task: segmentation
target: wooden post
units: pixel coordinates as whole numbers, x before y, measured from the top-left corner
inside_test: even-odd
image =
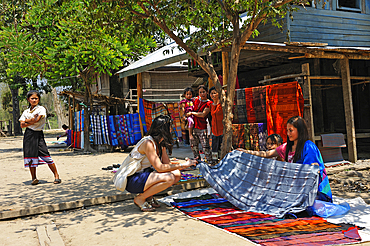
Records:
[[[315,137],[314,125],[313,120],[312,100],[311,91],[311,84],[309,74],[310,76],[309,63],[304,63],[306,64],[302,64],[302,74],[306,74],[308,76],[305,76],[304,83],[302,88],[304,100],[304,109],[303,118],[306,120],[308,128],[309,136],[312,141],[314,141]]]
[[[222,61],[223,77],[223,85],[227,85],[228,81],[229,69],[229,56],[228,52],[222,52]]]
[[[142,75],[143,74],[139,73],[137,75],[137,113],[139,113],[139,117],[140,127],[142,137],[144,136],[144,132],[143,127],[142,120],[140,116],[139,109],[140,102],[140,98],[143,98],[142,81]]]
[[[355,129],[354,118],[353,107],[352,96],[351,85],[349,65],[349,59],[345,58],[340,60],[340,65],[342,81],[343,95],[346,122],[347,140],[348,153],[349,157],[349,161],[355,163],[357,160],[357,153],[356,144]]]

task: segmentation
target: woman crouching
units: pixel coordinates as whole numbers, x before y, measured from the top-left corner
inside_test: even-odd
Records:
[[[170,116],[166,116],[160,115],[154,119],[150,129],[145,137],[138,142],[130,154],[132,158],[138,159],[142,158],[141,163],[141,168],[132,175],[127,177],[127,183],[126,190],[132,193],[139,193],[139,195],[135,197],[134,202],[143,212],[147,212],[154,211],[159,205],[152,195],[154,195],[166,189],[179,181],[181,177],[181,170],[196,164],[196,161],[191,160],[185,163],[179,164],[171,164],[167,151],[172,154],[173,141],[171,133],[171,120]]]

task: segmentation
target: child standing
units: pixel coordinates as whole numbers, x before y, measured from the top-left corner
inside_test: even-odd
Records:
[[[23,143],[24,159],[24,164],[26,168],[29,167],[32,179],[31,185],[36,185],[40,182],[36,177],[36,167],[41,164],[48,164],[49,168],[53,172],[55,179],[53,184],[57,184],[61,183],[61,179],[59,177],[56,166],[50,155],[44,139],[43,129],[46,121],[46,109],[42,106],[38,105],[40,101],[40,93],[37,91],[29,91],[27,94],[27,99],[30,107],[23,112],[19,120],[22,128],[26,128],[24,135]]]
[[[189,140],[193,133],[194,121],[193,115],[191,115],[187,117],[186,114],[194,110],[194,92],[192,88],[188,87],[184,89],[184,93],[183,94],[185,98],[180,103],[181,107],[180,111],[182,116],[181,118],[183,130],[183,139],[185,144],[187,145],[191,144]]]

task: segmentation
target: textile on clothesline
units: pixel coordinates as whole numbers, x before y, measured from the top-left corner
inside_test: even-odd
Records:
[[[172,119],[174,129],[177,137],[182,137],[181,124],[180,120],[179,105],[178,103],[167,103],[168,110],[170,115]]]
[[[245,88],[245,95],[246,103],[247,119],[248,123],[256,123],[256,116],[255,111],[253,107],[253,93],[252,88]]]
[[[139,98],[139,114],[141,122],[143,129],[143,133],[145,134],[150,129],[147,129],[145,115],[144,103],[144,99],[143,98]]]
[[[199,163],[199,168],[200,172],[208,183],[223,197],[237,207],[246,211],[265,213],[281,217],[288,213],[296,213],[305,210],[308,206],[312,206],[317,195],[319,172],[319,167],[315,165],[310,165],[282,162],[270,159],[263,158],[235,150],[229,153],[216,166],[211,167],[204,163]]]
[[[258,136],[259,150],[261,151],[265,151],[267,150],[266,146],[267,134],[267,124],[263,123],[258,123]]]
[[[234,149],[241,148],[245,148],[245,125],[247,124],[233,124],[232,127],[232,145]]]
[[[284,83],[271,85],[267,86],[266,91],[266,105],[267,125],[268,135],[275,133],[280,135],[286,143],[287,140],[286,126],[288,119],[294,116],[299,116],[303,117],[303,113],[304,101],[303,97],[302,90],[298,82],[292,82],[288,83]]]
[[[142,138],[140,126],[139,113],[134,113],[136,114],[132,114],[133,125],[134,137],[134,142],[137,143]]]
[[[257,87],[252,87],[253,101],[252,100],[253,109],[255,114],[256,120],[255,122],[250,122],[248,123],[253,123],[266,122],[267,118],[266,117],[266,86],[259,86]]]
[[[109,122],[110,130],[109,132],[111,141],[111,145],[115,147],[118,146],[118,134],[117,134],[114,120],[115,116],[111,115],[108,116]]]
[[[237,89],[236,91],[237,103],[238,121],[239,124],[243,124],[247,123],[247,115],[246,102],[245,93],[245,89]]]
[[[74,114],[74,123],[76,131],[84,131],[84,110],[80,110],[82,111],[76,111]]]
[[[154,103],[146,100],[144,99],[143,98],[143,102],[145,114],[145,120],[148,132],[150,128],[153,120],[152,115],[152,109],[154,105]]]

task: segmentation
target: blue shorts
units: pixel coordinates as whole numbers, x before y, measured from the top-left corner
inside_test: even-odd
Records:
[[[141,172],[138,172],[132,175],[127,177],[127,183],[126,190],[131,193],[143,193],[146,182],[149,176],[154,170],[154,169],[150,167],[145,169]]]

